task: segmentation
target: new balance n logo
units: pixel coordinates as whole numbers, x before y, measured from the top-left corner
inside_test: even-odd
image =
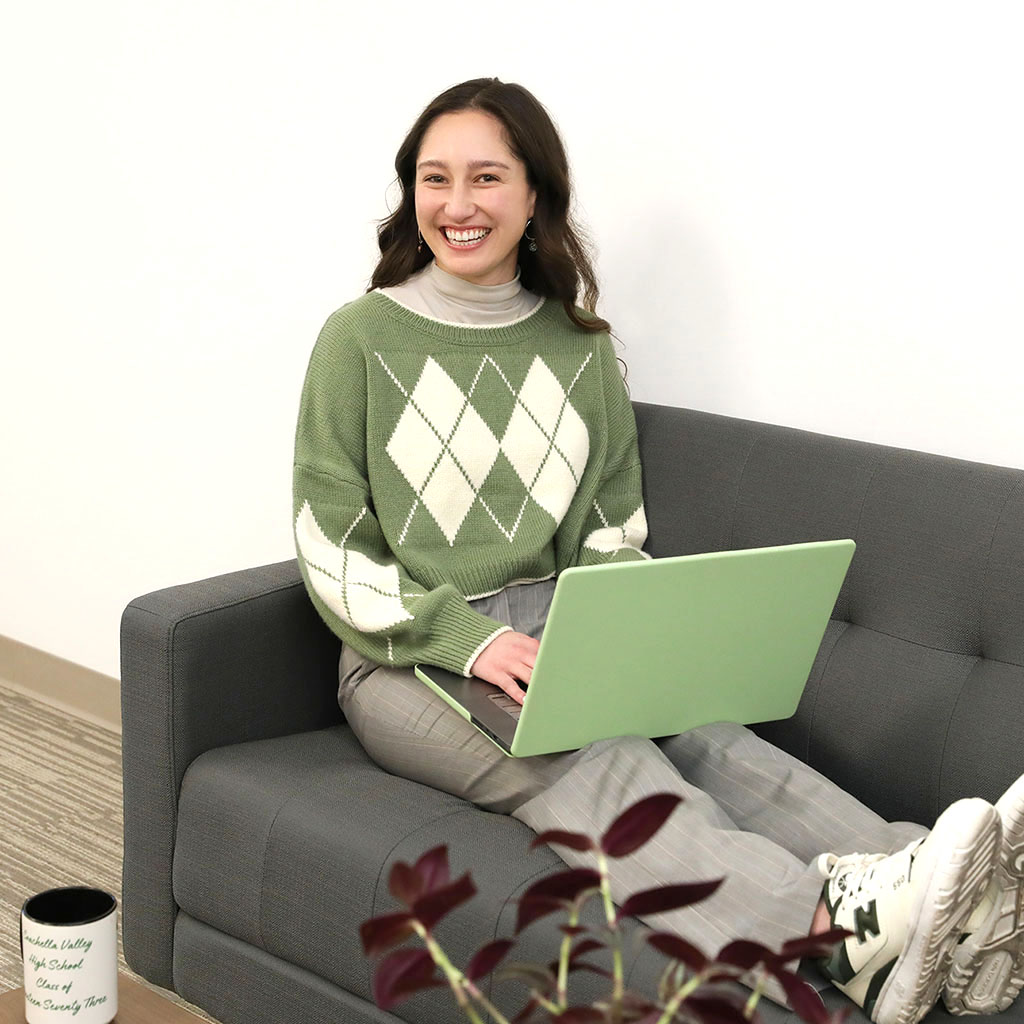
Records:
[[[858,942],[864,943],[869,933],[874,937],[878,937],[881,933],[877,915],[876,901],[872,900],[866,907],[858,906],[855,911],[853,924]]]

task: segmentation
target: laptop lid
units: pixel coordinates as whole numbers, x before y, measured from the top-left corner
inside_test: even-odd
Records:
[[[508,752],[516,757],[578,748],[595,740],[620,735],[665,736],[723,719],[746,724],[789,717],[795,712],[856,545],[850,539],[674,557],[567,569],[559,576],[529,688],[518,722],[501,720],[504,729],[514,729]],[[493,706],[496,688],[480,681],[451,676]],[[506,750],[500,732],[463,705],[459,710]],[[417,674],[451,701],[439,687],[437,670],[417,665]]]

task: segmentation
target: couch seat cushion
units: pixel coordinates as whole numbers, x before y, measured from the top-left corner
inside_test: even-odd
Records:
[[[358,931],[361,921],[398,908],[388,890],[388,872],[396,859],[413,863],[424,851],[442,843],[448,844],[453,879],[470,870],[480,892],[441,924],[436,933],[454,963],[464,965],[484,942],[513,935],[517,898],[535,879],[565,866],[550,849],[528,850],[534,833],[513,818],[483,811],[461,799],[384,772],[370,760],[346,724],[321,731],[224,747],[204,753],[188,769],[181,789],[174,859],[174,895],[179,906],[197,920],[291,962],[366,998],[371,998],[372,964],[363,957]],[[558,953],[555,915],[526,929],[518,942],[518,958],[548,961]],[[663,967],[663,959],[643,943],[639,955],[627,954],[634,983]],[[580,979],[581,989],[602,981],[593,975]],[[599,920],[597,901],[593,901],[594,921]]]

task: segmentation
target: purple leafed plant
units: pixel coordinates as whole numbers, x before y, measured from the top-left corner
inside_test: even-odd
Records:
[[[677,934],[650,930],[645,939],[668,959],[656,993],[648,996],[624,989],[620,920],[626,916],[662,913],[698,903],[713,894],[723,880],[662,886],[630,895],[616,911],[609,887],[608,859],[626,857],[651,840],[683,798],[665,792],[645,798],[624,811],[597,842],[583,834],[552,830],[538,835],[530,848],[552,843],[595,855],[597,868],[574,868],[554,873],[533,884],[519,900],[515,934],[537,919],[562,910],[567,916],[557,960],[549,964],[514,963],[498,968],[515,941],[503,938],[483,945],[462,971],[452,964],[434,937],[433,929],[447,914],[477,893],[469,873],[452,882],[444,844],[425,852],[414,865],[397,862],[389,873],[389,891],[407,909],[366,920],[359,929],[367,957],[391,950],[415,934],[425,946],[393,950],[378,962],[373,981],[374,998],[381,1009],[389,1009],[420,990],[448,984],[461,1008],[473,1024],[522,1024],[543,1014],[560,1024],[668,1024],[682,1020],[704,1024],[743,1024],[758,1019],[756,1006],[770,977],[778,981],[797,1015],[809,1024],[842,1024],[852,1007],[830,1016],[817,992],[796,973],[795,965],[803,957],[823,957],[851,932],[835,930],[790,940],[777,952],[751,940],[732,940],[710,958]],[[510,1021],[489,1000],[476,983],[497,968],[496,977],[520,979],[529,987],[525,1007]],[[611,990],[607,997],[586,1005],[572,1003],[568,990],[568,975],[583,969],[609,978]],[[602,899],[606,925],[598,931],[579,924],[583,908],[594,895]],[[753,988],[746,999],[716,983],[742,979]],[[611,971],[584,958],[600,950],[611,951]]]

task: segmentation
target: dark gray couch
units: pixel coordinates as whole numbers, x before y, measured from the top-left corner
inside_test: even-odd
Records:
[[[527,853],[532,834],[521,823],[381,771],[366,757],[334,702],[339,642],[321,622],[307,597],[294,560],[151,593],[130,603],[122,619],[125,846],[123,905],[124,948],[130,966],[154,983],[171,988],[227,1024],[397,1020],[374,1006],[370,992],[371,965],[360,955],[358,924],[393,907],[386,885],[389,866],[448,842],[455,873],[471,869],[481,893],[443,925],[439,935],[458,963],[485,941],[512,933],[516,898],[533,880],[562,864],[549,849]],[[931,823],[946,804],[968,794],[994,799],[1024,768],[1024,473],[687,410],[637,404],[651,553],[656,556],[852,536],[859,546],[798,711],[793,719],[758,727],[762,734],[821,770],[887,817]],[[398,1018],[412,1022],[461,1021],[446,989],[417,995],[397,1009]],[[651,985],[664,961],[649,946],[627,949],[630,985]],[[521,937],[522,956],[547,961],[554,951],[552,925],[538,921]],[[520,988],[503,982],[493,995],[507,1007],[520,1005]],[[778,1006],[762,1003],[768,1021],[790,1016]],[[1001,1019],[1024,1020],[1024,998]],[[827,1003],[841,1006],[840,993],[828,990]],[[601,980],[584,974],[584,988]]]

